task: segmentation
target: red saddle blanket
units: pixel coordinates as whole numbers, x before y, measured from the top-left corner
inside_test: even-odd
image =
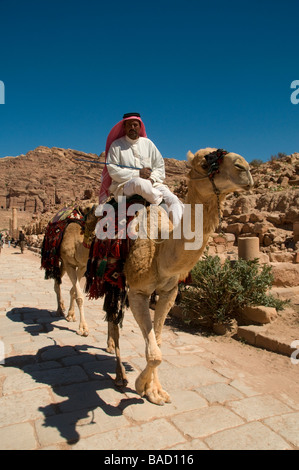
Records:
[[[77,208],[64,208],[57,213],[49,223],[46,229],[41,250],[41,269],[45,269],[45,279],[54,279],[61,284],[60,267],[60,248],[65,229],[69,223],[79,223],[83,228],[84,221],[83,216]]]
[[[86,281],[85,291],[88,295],[89,299],[97,299],[105,296],[104,307],[103,307],[107,314],[106,320],[118,323],[122,320],[124,307],[126,298],[126,281],[123,269],[126,259],[130,249],[131,238],[128,232],[128,227],[134,216],[128,216],[123,220],[119,220],[119,216],[117,203],[114,199],[108,202],[114,207],[114,217],[107,221],[112,233],[118,234],[115,238],[98,239],[96,236],[91,244],[85,277]],[[128,208],[135,203],[146,205],[148,204],[142,197],[134,196],[126,201],[126,214]],[[121,233],[118,227],[123,227]],[[111,230],[113,223],[115,230]],[[125,230],[125,236],[122,235]]]

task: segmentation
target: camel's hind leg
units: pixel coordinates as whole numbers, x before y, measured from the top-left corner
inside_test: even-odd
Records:
[[[57,300],[57,308],[56,315],[59,316],[63,316],[64,318],[65,307],[64,302],[62,298],[61,291],[61,285],[55,278],[54,285],[54,290],[56,294]],[[60,272],[60,276],[61,280],[66,271],[65,270],[63,263],[61,263]]]
[[[114,334],[113,322],[108,322],[108,329],[107,346],[106,351],[111,354],[115,353],[115,349]]]
[[[70,307],[67,318],[68,321],[75,321],[74,310],[74,300],[76,300],[77,305],[79,309],[80,314],[80,318],[79,329],[76,333],[82,336],[88,336],[89,332],[87,323],[85,319],[84,308],[84,297],[80,285],[80,281],[84,274],[86,267],[82,267],[76,268],[71,266],[67,266],[66,269],[68,275],[73,285],[73,286],[70,292],[71,298]]]
[[[116,373],[115,384],[120,387],[125,387],[128,383],[126,374],[125,369],[122,363],[120,354],[119,337],[119,325],[112,322],[108,322],[108,346],[107,350],[110,352],[115,351],[116,361]]]
[[[159,347],[157,343],[156,338],[151,319],[149,309],[149,296],[144,293],[135,292],[131,289],[129,292],[129,297],[130,307],[145,339],[145,344],[146,348],[145,352],[146,356],[147,364],[145,368],[138,377],[135,382],[136,390],[141,396],[146,396],[149,401],[155,404],[162,405],[166,402],[170,402],[170,397],[162,388],[158,379],[157,367],[162,361],[162,355]]]

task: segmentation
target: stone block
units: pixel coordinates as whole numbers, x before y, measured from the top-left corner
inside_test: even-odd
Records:
[[[252,422],[233,429],[226,430],[209,437],[205,440],[211,449],[216,450],[274,450],[291,450],[292,448],[285,440],[260,422]]]
[[[272,268],[272,272],[274,277],[273,285],[277,287],[292,287],[299,286],[299,264],[290,263],[286,262],[279,263],[271,263]]]
[[[278,342],[276,339],[263,335],[259,334],[256,336],[256,340],[255,345],[258,347],[274,352],[278,352]]]
[[[29,423],[20,423],[14,425],[0,428],[0,450],[16,450],[16,442],[18,443],[17,448],[19,450],[33,450],[37,448],[37,443],[34,434],[34,430],[33,426]]]
[[[183,413],[172,417],[171,419],[175,426],[184,434],[196,438],[207,436],[214,433],[243,424],[243,420],[233,412],[222,406],[218,405],[186,413]]]
[[[295,446],[299,448],[299,413],[297,412],[295,413],[287,414],[285,415],[272,417],[265,420],[265,424],[278,433],[288,441]]]
[[[126,450],[130,449],[134,451],[139,449],[156,450],[172,447],[181,443],[185,443],[185,440],[182,434],[172,425],[164,419],[158,419],[152,422],[146,423],[139,426],[133,426],[120,429],[117,432],[113,431],[96,434],[85,439],[81,439],[73,448],[75,450]]]
[[[239,326],[237,332],[238,337],[241,339],[245,340],[248,344],[255,345],[255,341],[257,332],[257,328],[261,328],[260,327],[248,326]]]
[[[51,403],[51,398],[50,391],[46,388],[37,389],[18,393],[14,393],[0,398],[0,422],[2,426],[6,426],[23,422],[54,414],[54,408],[48,403]]]
[[[223,383],[217,383],[196,389],[209,403],[224,403],[228,401],[239,399],[243,397],[242,393],[230,385]]]
[[[275,398],[271,395],[263,395],[261,396],[257,396],[245,398],[241,400],[231,402],[230,406],[232,410],[247,421],[252,421],[264,419],[273,416],[290,412],[292,411],[289,407],[280,401]]]
[[[242,223],[233,223],[228,225],[226,231],[235,235],[236,236],[240,235],[241,231],[242,231],[243,225]]]
[[[240,313],[243,316],[248,320],[254,322],[254,323],[263,324],[271,323],[273,321],[277,318],[277,313],[276,309],[272,307],[260,306],[247,306],[242,309]]]
[[[271,253],[270,254],[270,261],[273,262],[288,262],[293,263],[294,261],[294,253],[290,252],[288,252],[284,250],[285,251],[278,251]]]

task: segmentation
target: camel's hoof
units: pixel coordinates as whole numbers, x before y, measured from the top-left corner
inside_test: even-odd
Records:
[[[119,388],[126,387],[128,384],[128,380],[125,378],[120,377],[118,378],[116,377],[114,381],[115,386]]]
[[[67,321],[70,322],[75,322],[76,320],[75,316],[68,314],[68,316],[66,318]]]
[[[136,390],[138,394],[142,397],[146,397],[151,403],[162,406],[166,403],[171,403],[171,399],[168,393],[161,388],[157,386],[152,383],[145,383],[141,375],[136,379],[135,386]]]
[[[77,332],[78,335],[80,336],[87,337],[89,335],[89,331],[84,329],[79,329]]]
[[[110,346],[106,348],[106,352],[110,354],[114,354],[115,352],[115,348],[112,346]]]
[[[163,390],[154,390],[156,391],[147,392],[146,394],[146,398],[152,403],[157,405],[162,406],[166,403],[171,403],[171,399],[167,392],[166,392]]]
[[[61,309],[59,309],[56,311],[56,315],[54,316],[58,317],[62,317],[66,316],[64,314],[65,311]]]

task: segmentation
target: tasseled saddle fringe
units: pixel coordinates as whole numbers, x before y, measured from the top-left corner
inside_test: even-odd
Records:
[[[106,313],[105,321],[112,322],[121,326],[123,321],[124,315],[124,311],[127,306],[128,309],[129,305],[127,294],[127,290],[121,289],[116,286],[109,285],[105,294],[105,298],[104,302],[103,309]]]
[[[52,269],[46,270],[45,273],[45,280],[53,279],[60,285],[62,282],[61,276],[61,272],[60,267],[55,267]]]

